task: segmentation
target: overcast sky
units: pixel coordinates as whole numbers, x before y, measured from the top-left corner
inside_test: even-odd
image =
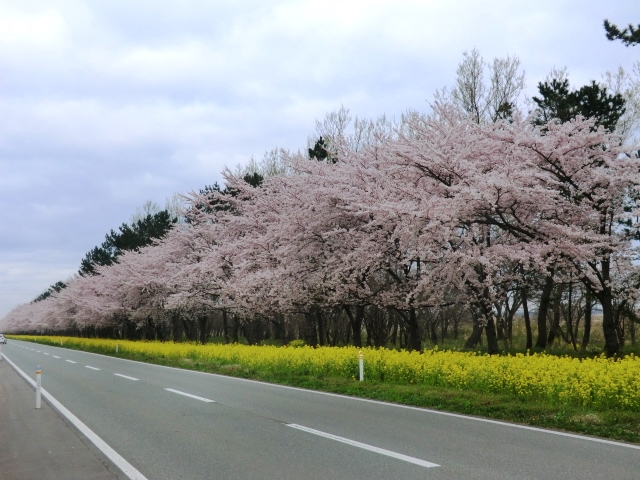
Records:
[[[128,219],[148,199],[163,205],[167,197],[220,181],[224,165],[235,166],[276,147],[303,149],[319,118],[343,105],[360,117],[398,116],[409,108],[427,112],[436,89],[452,85],[463,51],[476,47],[486,59],[517,54],[525,71],[529,96],[552,67],[568,67],[572,84],[579,86],[621,66],[629,69],[640,56],[640,47],[625,48],[620,42],[607,42],[602,25],[604,17],[621,26],[640,23],[638,0],[466,1],[449,0],[393,1],[312,1],[86,0],[1,0],[0,11],[0,318],[16,305],[33,299],[50,285],[75,273],[84,254],[104,240],[104,235]]]

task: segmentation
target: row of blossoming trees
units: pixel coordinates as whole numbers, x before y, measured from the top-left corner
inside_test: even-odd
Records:
[[[516,292],[530,331],[527,299],[538,311],[538,346],[544,346],[548,326],[546,316],[552,289],[563,282],[583,289],[590,302],[601,305],[606,354],[613,355],[620,351],[620,337],[616,330],[622,315],[635,319],[634,307],[639,279],[635,260],[636,204],[640,182],[639,164],[630,150],[622,148],[618,138],[585,118],[536,126],[525,117],[480,126],[452,107],[436,106],[433,116],[412,115],[397,129],[379,129],[364,148],[353,148],[339,136],[334,138],[320,162],[298,154],[287,157],[287,173],[269,177],[257,188],[226,171],[227,192],[211,191],[190,194],[187,222],[177,225],[157,244],[123,254],[115,265],[97,268],[97,275],[80,276],[70,281],[67,287],[43,301],[19,306],[2,319],[6,331],[50,331],[89,330],[132,337],[163,338],[201,331],[201,341],[213,314],[218,316],[226,336],[241,324],[248,339],[252,326],[269,324],[288,339],[298,335],[313,344],[331,339],[327,327],[336,311],[347,320],[347,341],[360,345],[365,319],[377,314],[393,315],[407,348],[419,350],[426,333],[423,318],[429,312],[451,309],[472,319],[475,337],[485,331],[489,352],[497,352],[496,305]]]

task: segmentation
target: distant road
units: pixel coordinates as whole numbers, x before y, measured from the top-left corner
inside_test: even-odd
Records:
[[[640,479],[640,446],[553,432],[415,408],[392,405],[214,375],[162,367],[70,350],[10,340],[1,353],[30,375],[41,364],[43,387],[132,465],[150,480],[203,479],[450,479],[455,480],[478,479]]]

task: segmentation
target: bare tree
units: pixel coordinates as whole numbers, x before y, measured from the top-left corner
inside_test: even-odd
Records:
[[[625,101],[625,111],[620,118],[616,126],[616,133],[622,136],[623,143],[628,144],[636,144],[640,143],[640,61],[636,61],[631,74],[622,67],[619,67],[617,71],[612,72],[608,71],[603,76],[603,80],[604,86],[614,95],[621,94]]]
[[[518,99],[525,87],[525,74],[520,69],[520,59],[516,56],[508,56],[504,58],[494,58],[491,63],[486,62],[481,56],[478,50],[474,48],[471,52],[464,52],[462,61],[456,71],[456,83],[449,96],[445,90],[440,92],[436,95],[436,99],[446,99],[447,97],[472,117],[476,123],[483,124],[511,117],[518,106]],[[488,82],[485,73],[488,68]]]
[[[160,206],[152,200],[147,200],[143,205],[137,208],[135,213],[131,215],[130,222],[133,225],[147,217],[149,215],[154,215],[160,212],[161,210]]]
[[[184,213],[186,209],[186,200],[184,196],[175,192],[171,197],[167,197],[165,201],[165,209],[169,214],[172,219],[176,219],[177,223],[184,223],[185,221]]]
[[[320,137],[329,152],[329,159],[339,157],[341,151],[357,152],[377,143],[392,137],[396,126],[394,122],[387,118],[384,114],[375,119],[353,117],[348,108],[342,106],[338,109],[326,114],[322,121],[316,119],[316,133],[308,138],[308,147],[312,149]]]
[[[245,165],[238,164],[235,169],[235,175],[242,178],[246,175],[258,174],[265,179],[280,175],[285,175],[290,173],[290,168],[287,159],[292,156],[288,150],[276,147],[265,152],[261,160],[257,160],[252,156]]]

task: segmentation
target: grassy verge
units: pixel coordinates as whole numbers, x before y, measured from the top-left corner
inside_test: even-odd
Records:
[[[403,384],[368,380],[360,383],[353,378],[330,376],[307,375],[238,364],[222,363],[211,359],[179,357],[126,350],[114,351],[113,346],[82,345],[67,342],[64,347],[156,364],[250,379],[371,399],[507,421],[632,442],[640,444],[640,415],[636,412],[618,408],[614,409],[567,405],[559,406],[542,398],[531,400],[507,394],[456,389],[439,386]],[[41,338],[38,343],[60,346],[60,342]]]

